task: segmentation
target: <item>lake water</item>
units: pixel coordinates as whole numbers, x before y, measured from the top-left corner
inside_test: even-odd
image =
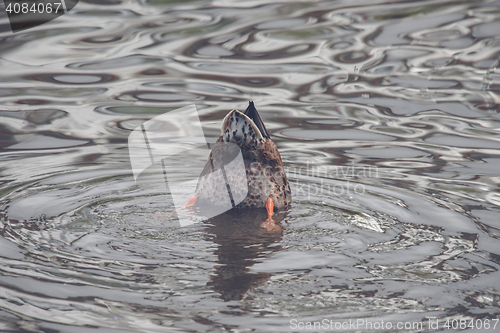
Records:
[[[86,0],[62,17],[39,27],[12,34],[4,10],[0,18],[0,332],[243,332],[300,331],[316,322],[327,323],[334,331],[437,332],[466,323],[465,331],[498,332],[500,313],[500,114],[500,1],[245,1],[156,1]],[[153,117],[193,103],[197,107],[207,140],[217,139],[222,118],[233,108],[244,110],[253,99],[284,160],[292,188],[292,208],[276,214],[284,233],[269,233],[259,227],[266,211],[228,212],[209,221],[183,227],[162,212],[174,209],[165,189],[135,184],[126,143],[132,130]]]

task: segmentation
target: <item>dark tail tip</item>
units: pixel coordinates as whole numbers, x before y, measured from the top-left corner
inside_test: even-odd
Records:
[[[255,124],[261,133],[264,138],[270,138],[269,134],[255,106],[253,101],[249,101],[249,105],[245,111],[245,115],[247,115]]]

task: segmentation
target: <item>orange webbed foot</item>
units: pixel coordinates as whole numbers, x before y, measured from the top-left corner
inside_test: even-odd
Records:
[[[197,200],[197,196],[191,196],[187,201],[180,209],[191,207],[195,205]]]
[[[266,204],[266,208],[268,216],[268,218],[262,223],[261,227],[266,229],[267,231],[272,232],[281,232],[282,228],[278,225],[277,225],[273,219],[273,216],[274,204],[271,198],[268,198]]]
[[[197,196],[191,196],[183,206],[177,209],[172,211],[160,212],[155,212],[155,215],[165,218],[169,218],[173,217],[176,213],[183,209],[191,207],[195,205],[197,200]]]

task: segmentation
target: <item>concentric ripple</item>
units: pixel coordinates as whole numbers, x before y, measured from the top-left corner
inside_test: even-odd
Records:
[[[447,319],[470,320],[499,319],[499,309],[500,170],[499,73],[499,1],[341,1],[329,2],[211,1],[141,1],[82,1],[67,14],[45,25],[14,34],[2,29],[0,42],[0,331],[14,332],[235,331],[292,331],[291,320],[299,322],[364,320],[423,324],[411,332],[439,331]],[[264,211],[229,212],[204,222],[181,228],[175,217],[171,197],[163,178],[153,178],[148,186],[133,179],[127,144],[131,131],[153,117],[195,103],[209,144],[220,135],[220,122],[231,108],[243,109],[253,99],[285,162],[293,194],[292,207],[274,216],[284,229],[282,234],[268,233],[258,225],[267,217]],[[429,327],[429,319],[441,321],[440,329]],[[7,16],[0,14],[1,25],[7,27]]]

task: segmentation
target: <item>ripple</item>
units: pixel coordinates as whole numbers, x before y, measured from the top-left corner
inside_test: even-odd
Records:
[[[306,23],[305,19],[301,18],[296,18],[292,19],[274,20],[258,24],[255,28],[261,30],[276,29],[282,29],[292,27]]]
[[[122,36],[94,36],[96,37],[91,37],[83,39],[82,40],[83,42],[99,44],[104,43],[110,43],[119,41],[124,37]]]
[[[100,106],[95,109],[96,112],[105,114],[110,115],[114,115],[147,114],[162,114],[168,111],[172,110],[172,109],[161,107],[137,106],[118,106],[107,105],[105,106]]]
[[[62,110],[52,109],[39,109],[35,110],[8,111],[0,111],[0,117],[6,117],[11,118],[22,119],[30,122],[37,125],[48,124],[52,123],[54,120],[68,116],[68,112]]]
[[[51,77],[53,78],[53,80],[58,82],[59,83],[80,84],[100,83],[102,82],[109,81],[109,79],[107,79],[101,76],[91,75],[55,75]]]
[[[151,91],[135,91],[133,92],[126,92],[117,97],[118,100],[122,100],[126,101],[133,100],[138,100],[152,102],[179,101],[184,101],[188,100],[201,99],[195,95],[184,94],[178,93],[165,92]]]
[[[335,57],[335,60],[342,63],[357,63],[365,60],[369,58],[368,54],[364,52],[360,51],[351,51],[353,52],[348,52],[340,54]]]
[[[104,59],[100,61],[89,61],[72,63],[66,66],[69,68],[79,68],[89,70],[107,70],[119,68],[129,68],[134,66],[158,64],[164,62],[164,60],[160,58],[144,55],[131,55],[120,58],[110,59]]]
[[[449,88],[461,88],[462,86],[458,81],[450,80],[425,80],[421,78],[415,77],[388,76],[383,79],[382,85],[396,85],[403,86],[411,88],[422,88],[429,89],[442,88],[440,89]]]
[[[436,135],[425,140],[428,142],[446,146],[456,147],[485,149],[490,148],[494,149],[498,148],[499,142],[487,140],[483,140],[474,138],[469,138],[461,136],[455,135]]]
[[[27,77],[27,79],[45,82],[60,84],[98,84],[110,82],[118,80],[118,76],[103,74],[41,74]]]
[[[210,56],[208,57],[216,56],[221,56],[219,57],[235,55],[235,53],[229,50],[227,50],[221,47],[213,45],[209,45],[211,46],[205,46],[197,50],[196,53],[202,56]]]
[[[500,21],[496,21],[492,22],[489,22],[480,24],[474,27],[472,32],[472,36],[475,37],[493,37],[497,35],[493,32],[499,30],[500,28]]]
[[[409,44],[411,40],[411,33],[419,30],[441,25],[452,22],[458,21],[464,17],[464,14],[458,13],[451,13],[447,14],[423,16],[411,19],[412,24],[409,24],[405,21],[394,23],[384,26],[381,31],[372,41],[376,45],[380,45]]]
[[[288,130],[281,131],[281,134],[286,137],[298,139],[315,140],[352,140],[352,139],[361,141],[370,140],[379,140],[384,141],[388,140],[392,140],[394,139],[390,136],[374,133],[351,130],[345,130],[340,131],[330,130],[303,130],[305,129],[297,130],[290,129]]]
[[[254,77],[256,78],[246,77],[248,78],[243,78],[239,79],[239,78],[235,79],[235,82],[244,86],[251,87],[268,87],[276,85],[278,81],[277,79],[272,78]]]
[[[390,147],[378,148],[375,147],[371,148],[362,148],[350,150],[357,155],[361,155],[385,159],[394,159],[413,158],[425,156],[429,156],[430,154],[429,152],[422,150],[404,147]],[[410,163],[414,163],[413,161]]]
[[[89,143],[88,141],[82,140],[64,139],[48,136],[40,135],[36,135],[13,145],[6,147],[6,149],[19,150],[30,149],[39,149],[43,150],[46,149],[61,148],[77,146]]]
[[[22,105],[27,105],[34,106],[50,104],[51,102],[46,100],[38,99],[32,99],[29,98],[25,99],[19,99],[14,101],[14,103]]]
[[[73,15],[77,16],[90,17],[125,17],[131,18],[132,17],[138,16],[138,14],[131,10],[114,10],[110,9],[108,10],[101,10],[97,9],[95,10],[76,10]],[[102,1],[100,0],[91,0],[94,1]],[[108,0],[103,0],[106,1]]]
[[[461,31],[454,29],[450,29],[448,30],[442,30],[430,31],[417,35],[411,36],[415,39],[418,39],[434,41],[448,40],[460,38],[462,35]]]
[[[102,331],[290,331],[290,318],[311,321],[327,319],[336,322],[355,320],[424,323],[418,332],[429,331],[428,320],[498,318],[499,242],[499,111],[498,7],[496,2],[326,2],[142,1],[90,0],[54,21],[20,33],[0,32],[0,147],[0,285],[0,328],[9,331],[79,331],[85,326]],[[267,218],[265,210],[230,212],[206,222],[180,228],[175,216],[169,188],[162,175],[151,187],[134,181],[126,140],[132,130],[156,116],[195,102],[206,136],[211,143],[219,136],[221,119],[233,108],[243,109],[253,99],[284,161],[293,194],[292,207],[274,214],[284,233],[268,234],[259,224]]]

